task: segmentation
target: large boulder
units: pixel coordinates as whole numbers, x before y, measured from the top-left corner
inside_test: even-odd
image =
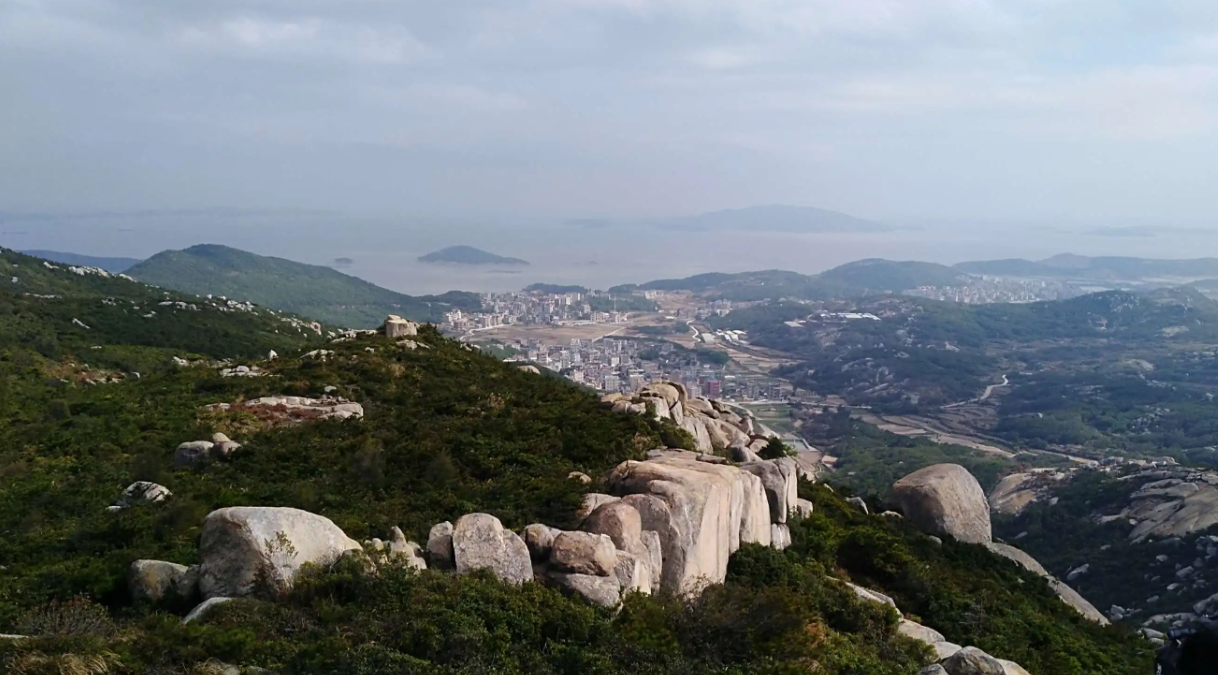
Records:
[[[1028,671],[1018,664],[1014,662],[1002,659],[997,659],[1003,668],[1004,675],[1031,675]]]
[[[639,393],[641,397],[651,397],[658,398],[664,401],[670,409],[686,400],[686,393],[684,387],[676,383],[659,381],[648,384],[641,389]]]
[[[646,560],[626,551],[618,551],[616,556],[617,560],[613,572],[620,586],[623,593],[636,592],[648,595],[652,593],[651,574],[649,566]]]
[[[969,646],[964,648],[940,662],[944,669],[950,675],[1006,675],[1001,662],[978,648]]]
[[[400,338],[416,336],[418,332],[418,324],[415,323],[396,315],[388,315],[384,324],[383,328],[385,335],[389,338]]]
[[[643,529],[656,531],[662,543],[663,570],[662,585],[666,590],[682,593],[696,592],[709,583],[721,583],[726,575],[728,557],[743,543],[771,544],[770,507],[761,480],[752,474],[732,466],[713,464],[681,456],[659,456],[646,462],[627,461],[615,468],[607,480],[611,491],[623,495],[644,495],[648,498],[626,498],[639,511]]]
[[[932,534],[952,536],[963,542],[984,544],[992,540],[988,501],[984,492],[977,481],[964,467],[953,464],[941,464],[926,467],[906,476],[894,484],[889,498],[905,516],[920,528]]]
[[[181,443],[176,449],[174,455],[174,467],[181,469],[201,466],[211,461],[215,444],[206,440]]]
[[[321,566],[329,566],[338,560],[346,550],[360,550],[360,544],[350,538],[328,518],[294,508],[274,507],[230,507],[211,512],[205,519],[200,537],[199,588],[204,598],[242,596],[253,592],[258,584],[267,584],[270,591],[281,591],[291,586],[302,565],[309,563]]]
[[[902,635],[920,642],[933,648],[935,644],[945,641],[945,637],[937,631],[912,621],[903,618],[899,621],[897,632]]]
[[[613,541],[608,535],[585,532],[562,532],[554,539],[549,558],[550,566],[560,572],[601,576],[607,576],[612,574],[617,563],[618,552]]]
[[[158,560],[136,560],[130,565],[128,573],[128,586],[133,600],[156,602],[168,597],[186,598],[193,594],[196,577],[187,566]]]
[[[617,501],[620,497],[599,493],[588,493],[584,495],[582,507],[577,511],[577,518],[581,520],[585,519],[594,511],[601,506],[605,504]]]
[[[426,550],[426,557],[432,567],[449,571],[455,567],[453,545],[453,526],[450,522],[446,521],[432,526],[430,530]]]
[[[625,551],[638,552],[642,547],[641,535],[642,531],[641,516],[635,507],[619,500],[600,505],[586,518],[581,527],[586,532],[608,535],[616,548]]]
[[[498,518],[485,513],[475,513],[462,516],[453,528],[452,541],[455,567],[459,574],[486,568],[501,579],[510,583],[519,584],[532,580],[533,572],[529,550],[523,540],[513,532],[504,528]]]
[[[577,595],[594,604],[611,608],[620,604],[621,589],[617,576],[600,576],[552,571],[546,577],[551,583],[564,590]]]
[[[550,555],[554,540],[562,532],[558,529],[539,523],[535,523],[525,527],[524,539],[533,560],[539,562],[546,560]]]

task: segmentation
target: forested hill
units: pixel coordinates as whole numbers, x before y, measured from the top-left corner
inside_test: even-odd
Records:
[[[1150,668],[1151,645],[1127,629],[1094,624],[1060,601],[1045,581],[978,545],[929,538],[904,519],[866,514],[826,488],[802,481],[797,488],[810,509],[787,520],[791,543],[784,551],[749,543],[731,555],[724,580],[696,597],[629,593],[615,611],[535,580],[509,584],[487,572],[454,574],[443,570],[434,525],[476,512],[492,514],[515,533],[533,522],[576,529],[586,494],[609,489],[601,477],[626,460],[642,460],[656,446],[691,446],[690,435],[650,415],[616,414],[583,388],[508,365],[423,327],[404,327],[407,336],[346,335],[316,346],[284,316],[189,299],[112,276],[48,268],[40,261],[4,251],[0,320],[18,329],[0,331],[0,649],[0,671],[16,673],[280,673],[432,674],[533,673],[541,675],[730,673],[911,675],[935,659],[928,647],[901,632],[906,617],[943,633],[945,639],[1016,661],[1038,675],[1140,675]],[[182,620],[198,603],[203,578],[215,583],[214,571],[192,569],[213,539],[217,508],[298,509],[341,530],[340,542],[369,552],[397,526],[408,539],[428,542],[426,570],[359,555],[301,568],[293,585],[278,585],[267,572],[317,551],[299,529],[266,532],[264,565],[251,572],[255,591]],[[111,348],[160,357],[169,367],[147,369],[139,376],[96,378]],[[890,595],[893,604],[861,599],[843,580]],[[171,356],[189,350],[238,360],[175,362]],[[164,492],[130,491],[137,481],[151,481]],[[742,472],[725,457],[707,457],[723,470]],[[393,537],[386,541],[417,558],[409,543]],[[321,412],[342,404],[346,419]],[[273,344],[280,354],[272,361],[261,350]]]
[[[178,251],[164,251],[130,268],[126,273],[143,282],[201,296],[211,295],[250,301],[262,305],[307,316],[336,325],[359,328],[376,326],[390,312],[418,321],[438,322],[452,308],[473,309],[480,307],[479,295],[471,293],[452,292],[437,296],[410,296],[386,289],[327,267],[305,264],[279,258],[263,256],[220,245],[199,245]]]
[[[173,356],[216,358],[265,355],[271,350],[292,350],[322,340],[322,327],[314,322],[242,303],[207,300],[148,286],[121,275],[113,275],[96,268],[69,267],[0,248],[0,345],[18,346],[48,359],[75,359],[127,371],[146,371],[151,367],[165,367]]]

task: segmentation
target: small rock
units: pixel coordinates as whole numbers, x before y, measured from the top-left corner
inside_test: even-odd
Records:
[[[107,510],[116,511],[132,507],[140,503],[161,503],[172,496],[170,490],[164,486],[147,481],[138,481],[128,486],[122,493],[114,505]]]
[[[862,511],[863,513],[868,514],[869,510],[867,505],[865,501],[860,497],[855,496],[850,498],[846,499],[846,502],[853,505]]]
[[[798,517],[807,517],[813,514],[814,508],[813,503],[809,500],[800,498],[802,499],[797,499],[794,510],[794,515]]]
[[[194,441],[180,444],[174,452],[174,466],[180,469],[200,466],[210,461],[214,444],[210,441]]]
[[[169,562],[154,560],[136,560],[130,565],[128,573],[128,585],[132,598],[136,601],[158,602],[170,594],[188,598],[194,591],[190,584],[187,566]]]

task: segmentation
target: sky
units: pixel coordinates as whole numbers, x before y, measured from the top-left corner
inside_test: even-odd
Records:
[[[248,0],[1,0],[0,25],[0,212],[64,212],[231,208],[552,218],[665,216],[772,203],[818,206],[887,222],[1092,223],[1102,227],[1209,226],[1218,222],[1218,1],[1201,0]]]

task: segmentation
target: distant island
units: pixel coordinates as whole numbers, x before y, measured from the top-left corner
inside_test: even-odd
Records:
[[[469,246],[450,246],[417,258],[420,262],[433,263],[450,263],[472,265],[530,265],[527,261],[521,259],[501,256]]]
[[[346,257],[338,257],[333,260],[333,264],[337,266],[351,266],[354,262],[352,258]]]

